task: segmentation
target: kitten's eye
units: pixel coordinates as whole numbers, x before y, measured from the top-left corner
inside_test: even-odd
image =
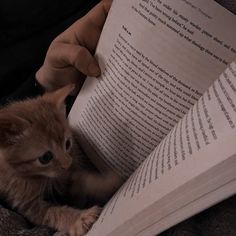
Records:
[[[66,150],[69,150],[71,146],[71,140],[69,139],[67,139],[65,143],[65,146]]]
[[[43,154],[43,155],[38,158],[41,164],[45,165],[49,163],[53,158],[53,155],[51,151],[47,151],[47,152]]]

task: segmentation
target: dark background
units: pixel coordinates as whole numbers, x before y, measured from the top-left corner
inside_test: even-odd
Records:
[[[0,3],[0,99],[4,100],[4,97],[14,94],[22,87],[23,83],[37,71],[42,64],[51,41],[59,34],[65,30],[69,26],[77,19],[84,15],[87,11],[99,1],[97,0],[43,0],[1,0]]]

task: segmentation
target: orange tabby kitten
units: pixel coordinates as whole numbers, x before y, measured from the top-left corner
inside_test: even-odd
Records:
[[[66,232],[73,236],[83,235],[87,232],[98,216],[100,212],[100,208],[96,206],[82,210],[65,205],[59,205],[55,200],[56,196],[60,196],[63,200],[76,206],[83,205],[86,200],[91,198],[104,202],[116,189],[121,184],[121,179],[115,174],[108,171],[106,175],[102,175],[96,170],[88,167],[86,159],[76,144],[72,144],[74,140],[72,132],[65,117],[65,111],[64,100],[75,87],[70,85],[51,93],[45,94],[44,96],[14,103],[0,110],[0,193],[12,207],[22,214],[30,221],[35,224],[42,225],[47,225],[57,230]]]

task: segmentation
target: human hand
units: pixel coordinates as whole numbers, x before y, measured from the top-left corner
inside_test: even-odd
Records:
[[[103,27],[104,23],[112,2],[112,0],[103,0],[83,17],[77,21],[53,40],[49,48],[43,66],[36,72],[36,79],[45,90],[50,91],[55,90],[70,83],[75,83],[79,89],[85,76],[99,76],[101,72],[97,62],[93,56],[95,49]]]

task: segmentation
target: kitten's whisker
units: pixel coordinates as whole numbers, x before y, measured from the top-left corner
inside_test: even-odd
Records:
[[[89,215],[95,218],[98,218],[100,214],[97,214],[93,213],[95,214],[91,214]]]
[[[83,228],[85,228],[86,232],[87,231],[91,228],[85,223],[82,224]]]

